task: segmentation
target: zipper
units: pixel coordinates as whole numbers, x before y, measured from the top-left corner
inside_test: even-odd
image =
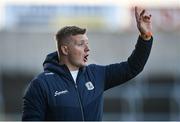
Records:
[[[83,106],[82,103],[78,89],[77,83],[76,85],[75,83],[75,88],[77,92],[79,104],[80,106],[82,118],[82,121],[85,121],[84,116]]]
[[[77,84],[77,80],[79,77],[80,72],[79,74],[80,70],[78,73],[76,80],[76,83],[74,80],[70,72],[69,70],[69,72],[71,79],[72,80],[75,87],[76,93],[77,91],[78,100],[80,107],[82,119],[82,121],[85,121],[84,114],[83,106],[82,103],[80,95]]]

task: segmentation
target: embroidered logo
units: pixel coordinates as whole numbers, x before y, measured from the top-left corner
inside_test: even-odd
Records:
[[[56,91],[54,95],[55,96],[57,96],[68,93],[68,90],[64,90],[62,91]]]
[[[94,87],[91,81],[88,82],[84,85],[86,86],[88,90],[93,90],[94,88]]]
[[[45,75],[53,75],[55,73],[50,72],[49,73],[45,73]]]

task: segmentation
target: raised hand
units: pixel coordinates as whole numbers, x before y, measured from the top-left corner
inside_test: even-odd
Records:
[[[135,14],[137,25],[137,27],[140,33],[142,38],[145,40],[149,40],[151,38],[152,34],[152,27],[151,23],[152,25],[151,18],[151,14],[147,14],[146,10],[145,9],[141,9],[136,6],[135,9]]]

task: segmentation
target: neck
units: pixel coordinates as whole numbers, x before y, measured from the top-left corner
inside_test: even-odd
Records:
[[[75,71],[79,70],[79,67],[69,66],[71,65],[66,64],[69,70],[71,71]]]
[[[79,70],[79,67],[71,65],[69,62],[64,59],[64,60],[61,59],[63,58],[59,59],[59,64],[62,64],[60,65],[65,64],[67,66],[70,71],[75,71]]]

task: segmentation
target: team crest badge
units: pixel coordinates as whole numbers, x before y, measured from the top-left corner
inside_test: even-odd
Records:
[[[86,86],[88,90],[93,90],[94,88],[94,87],[91,81],[88,82],[84,85]]]

